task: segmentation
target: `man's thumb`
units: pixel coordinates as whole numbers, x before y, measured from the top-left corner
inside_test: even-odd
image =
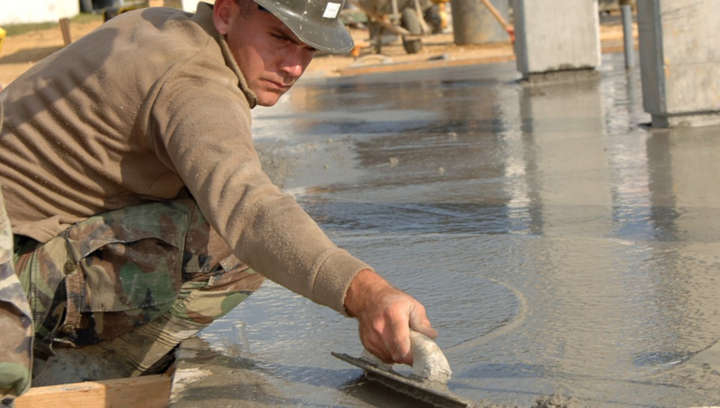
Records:
[[[432,326],[430,322],[425,313],[419,313],[414,309],[410,314],[409,324],[411,329],[421,333],[433,339],[437,337],[438,333]]]

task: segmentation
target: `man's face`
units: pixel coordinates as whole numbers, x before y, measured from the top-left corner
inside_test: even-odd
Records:
[[[225,34],[229,47],[251,90],[255,92],[258,104],[264,106],[272,106],[295,82],[302,74],[314,55],[315,49],[301,42],[284,23],[268,12],[259,8],[252,0],[240,0],[236,5],[235,0],[225,0],[215,5],[228,8],[219,12],[226,22],[219,27],[216,19],[216,26],[221,34]]]

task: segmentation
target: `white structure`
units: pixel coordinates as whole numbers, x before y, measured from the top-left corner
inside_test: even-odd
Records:
[[[2,0],[2,5],[0,5],[0,25],[9,24],[51,22],[49,21],[57,22],[60,18],[71,17],[76,15],[80,12],[78,0]]]
[[[639,46],[644,110],[652,115],[652,125],[658,127],[671,127],[681,125],[695,126],[720,124],[720,63],[717,43],[713,40],[720,27],[720,10],[715,0],[638,0],[638,11]]]
[[[181,0],[182,8],[185,12],[195,13],[198,3],[202,2],[207,3],[214,4],[214,0]]]
[[[516,0],[513,2],[516,40],[515,49],[517,67],[524,77],[547,72],[597,68],[601,62],[601,52],[599,34],[598,0]]]

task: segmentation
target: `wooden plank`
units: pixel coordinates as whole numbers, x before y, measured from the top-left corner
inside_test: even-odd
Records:
[[[16,408],[112,408],[128,407],[163,408],[168,406],[171,384],[171,376],[162,374],[128,378],[123,378],[100,381],[65,384],[51,386],[35,387],[15,400]]]

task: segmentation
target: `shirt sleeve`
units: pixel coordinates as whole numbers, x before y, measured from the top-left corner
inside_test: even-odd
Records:
[[[152,127],[157,141],[156,150],[158,156],[177,172],[197,202],[208,221],[235,251],[236,256],[258,272],[280,284],[314,301],[344,313],[344,297],[350,282],[356,273],[363,269],[371,269],[368,265],[334,244],[293,198],[276,187],[262,170],[258,156],[252,144],[250,109],[246,97],[229,78],[222,77],[210,79],[189,76],[168,81],[159,92],[152,111]]]

